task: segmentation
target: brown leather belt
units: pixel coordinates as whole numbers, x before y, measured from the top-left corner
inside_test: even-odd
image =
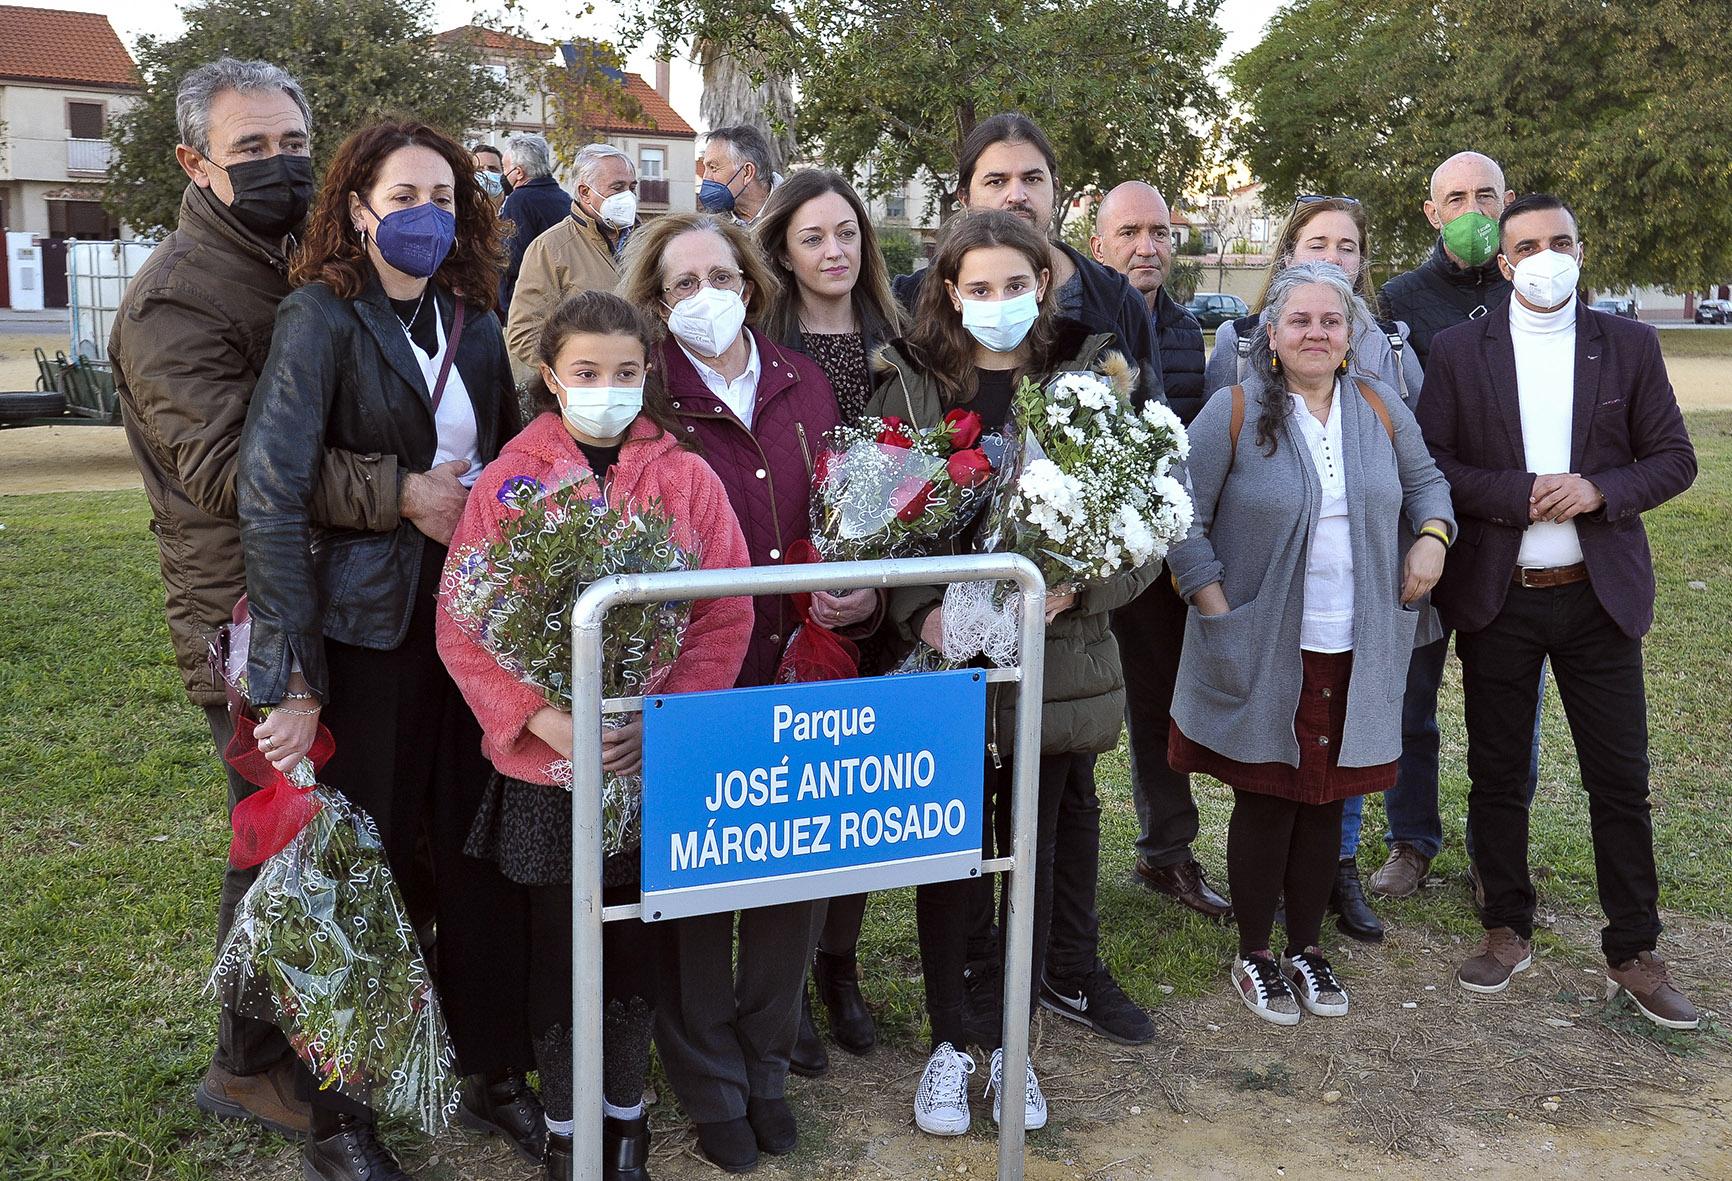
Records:
[[[1588,579],[1588,571],[1585,562],[1567,566],[1543,568],[1537,567],[1516,567],[1512,580],[1514,585],[1529,589],[1552,588],[1580,582]]]

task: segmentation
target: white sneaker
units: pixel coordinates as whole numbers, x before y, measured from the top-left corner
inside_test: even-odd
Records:
[[[1290,957],[1282,956],[1281,970],[1296,998],[1305,1010],[1317,1016],[1330,1017],[1346,1015],[1349,1009],[1349,995],[1333,972],[1332,967],[1319,950],[1314,947]]]
[[[1047,1104],[1030,1059],[1027,1063],[1027,1073],[1024,1126],[1026,1130],[1037,1130],[1046,1126],[1048,1115]],[[1002,1073],[1002,1049],[995,1049],[992,1054],[987,1090],[992,1094],[993,1104],[992,1113],[995,1124],[1001,1121]]]
[[[1274,960],[1261,955],[1236,958],[1231,975],[1235,990],[1247,1007],[1258,1016],[1277,1025],[1288,1026],[1297,1025],[1300,1020],[1300,1006],[1287,980]]]
[[[915,1098],[915,1117],[918,1128],[930,1134],[944,1136],[955,1136],[967,1133],[971,1120],[967,1090],[967,1077],[975,1072],[976,1064],[970,1055],[958,1051],[948,1042],[942,1044],[932,1053],[924,1070]]]

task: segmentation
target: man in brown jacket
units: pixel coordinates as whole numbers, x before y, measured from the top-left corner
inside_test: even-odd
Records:
[[[619,260],[631,231],[636,227],[636,169],[629,156],[614,146],[597,142],[580,149],[572,166],[577,182],[570,215],[535,238],[525,251],[511,302],[506,334],[507,344],[520,380],[538,366],[537,350],[543,323],[564,299],[586,290],[613,291],[619,274]]]
[[[193,71],[182,81],[177,98],[180,138],[176,158],[189,177],[177,227],[157,248],[126,290],[109,345],[126,434],[152,507],[151,528],[158,538],[169,629],[188,696],[204,710],[219,756],[233,734],[222,685],[210,668],[209,646],[247,587],[236,518],[235,461],[248,402],[270,348],[277,305],[289,293],[287,252],[304,219],[313,190],[308,107],[296,81],[274,65],[225,58]],[[404,474],[392,456],[332,453],[323,474],[317,512],[329,524],[373,531],[390,530],[403,518],[446,541],[462,509],[463,491],[452,470]],[[307,1130],[307,1105],[295,1097],[295,1059],[276,1027],[223,1010],[215,1055],[195,1097],[199,1108],[221,1117],[250,1119],[287,1136]],[[218,922],[219,944],[255,872],[225,868]],[[230,808],[255,789],[226,766]]]

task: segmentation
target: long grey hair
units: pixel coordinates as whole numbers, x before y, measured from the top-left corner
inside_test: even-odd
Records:
[[[1247,361],[1247,372],[1257,376],[1264,388],[1257,423],[1256,445],[1266,448],[1266,455],[1274,455],[1282,422],[1292,411],[1286,372],[1274,367],[1274,355],[1265,325],[1278,323],[1293,295],[1301,288],[1316,285],[1328,286],[1341,302],[1349,322],[1349,340],[1353,339],[1363,326],[1373,322],[1373,317],[1353,288],[1353,283],[1339,266],[1328,262],[1295,262],[1271,279],[1261,321],[1256,329]]]

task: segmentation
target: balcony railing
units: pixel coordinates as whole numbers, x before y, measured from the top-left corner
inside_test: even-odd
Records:
[[[67,152],[66,170],[70,173],[105,174],[109,171],[112,149],[110,141],[103,139],[68,138],[66,142]]]
[[[660,179],[640,179],[638,183],[638,197],[642,204],[665,206],[669,204],[669,181],[665,178]]]

